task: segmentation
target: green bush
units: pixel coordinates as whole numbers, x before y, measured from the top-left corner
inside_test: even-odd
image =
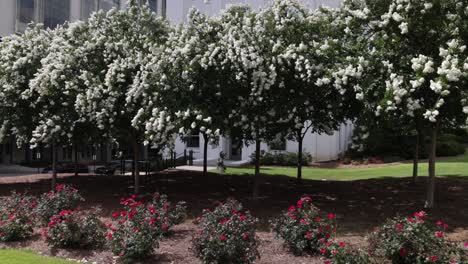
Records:
[[[287,166],[297,166],[298,154],[294,152],[271,151],[265,152],[260,155],[260,165],[266,165]],[[303,152],[302,161],[302,165],[309,165],[312,160],[311,154],[307,152]],[[252,163],[255,163],[255,152],[250,155]]]
[[[453,138],[457,137],[455,135],[452,139],[448,138],[441,140],[437,142],[437,156],[441,157],[454,156],[464,154],[466,149],[464,145],[458,141],[453,140]]]

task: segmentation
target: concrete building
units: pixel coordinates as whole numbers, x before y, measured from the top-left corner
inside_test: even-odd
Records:
[[[21,33],[30,22],[42,23],[46,26],[52,28],[66,21],[86,20],[92,12],[100,9],[109,10],[115,7],[125,9],[127,0],[0,0],[0,36],[5,36],[17,33]],[[214,16],[218,15],[220,11],[233,4],[247,4],[256,10],[272,3],[273,0],[145,0],[140,1],[147,1],[154,12],[165,17],[173,24],[185,23],[189,9],[193,7],[197,8],[207,15]],[[352,131],[352,124],[342,124],[340,131],[336,131],[331,135],[319,135],[309,133],[304,140],[304,151],[311,153],[315,161],[325,161],[337,159],[348,147]],[[230,139],[221,137],[218,145],[208,147],[208,157],[212,164],[217,160],[221,151],[227,154],[227,159],[235,161],[234,163],[244,163],[248,161],[250,156],[254,151],[255,145],[247,146],[241,142],[234,142]],[[112,157],[110,148],[104,146],[97,148],[84,146],[76,149],[69,148],[59,149],[58,156],[60,160],[73,160],[76,154],[83,161],[90,161],[94,158],[99,161],[109,161]],[[17,163],[36,159],[38,150],[18,149],[13,141],[5,144],[0,144],[0,163]],[[186,150],[193,150],[195,159],[201,159],[203,155],[203,136],[193,136],[187,141],[177,140],[175,149],[176,153],[182,153]],[[284,140],[281,144],[262,144],[261,148],[265,151],[284,151],[297,152],[297,142]],[[321,5],[336,7],[340,4],[341,0],[302,0],[302,2],[311,8],[316,8]],[[42,158],[47,158],[51,155],[48,150],[41,150]],[[147,156],[148,151],[142,150],[143,157]]]

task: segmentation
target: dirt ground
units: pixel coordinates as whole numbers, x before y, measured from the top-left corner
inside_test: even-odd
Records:
[[[371,180],[344,182],[322,181],[304,181],[302,185],[297,185],[294,179],[280,176],[261,176],[260,200],[256,202],[251,200],[252,176],[223,176],[212,174],[204,177],[200,172],[184,171],[166,171],[155,175],[145,176],[143,180],[143,192],[141,199],[147,199],[155,192],[167,193],[172,201],[186,200],[189,207],[189,218],[185,223],[174,228],[173,234],[163,240],[152,258],[143,261],[143,263],[199,263],[190,250],[191,235],[198,228],[192,223],[192,219],[200,215],[203,208],[212,207],[215,202],[224,200],[228,197],[236,198],[260,220],[259,230],[258,234],[261,240],[261,259],[255,263],[324,263],[320,258],[311,256],[297,257],[288,252],[270,231],[268,221],[276,216],[303,195],[312,197],[316,205],[325,211],[335,213],[337,217],[337,239],[356,245],[365,243],[364,237],[376,226],[382,223],[386,218],[398,215],[409,215],[416,211],[423,210],[425,187],[423,178],[416,186],[411,185],[410,179],[387,178]],[[449,238],[455,241],[468,241],[468,179],[455,177],[437,179],[436,188],[436,207],[429,211],[431,221],[441,220],[450,224],[448,232]],[[96,176],[86,175],[75,177],[68,175],[63,175],[58,182],[72,184],[82,192],[87,201],[82,207],[101,206],[104,220],[110,222],[110,215],[119,208],[119,198],[132,195],[133,178],[128,176]],[[112,263],[116,261],[110,251],[58,250],[50,250],[42,238],[38,235],[27,242],[0,244],[0,247],[9,247],[31,249],[43,254],[98,263]],[[22,192],[26,190],[33,194],[49,191],[51,181],[32,177],[15,180],[2,181],[0,177],[0,196],[8,195],[13,189]]]

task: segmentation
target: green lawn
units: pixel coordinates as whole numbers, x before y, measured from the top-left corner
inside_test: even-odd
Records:
[[[374,178],[391,177],[410,177],[412,174],[412,163],[404,163],[406,164],[391,165],[378,168],[335,169],[309,168],[303,168],[303,179],[320,180],[324,179],[331,180],[358,180]],[[468,150],[464,155],[460,156],[442,159],[436,163],[437,176],[463,176],[468,177]],[[261,167],[261,174],[282,175],[296,177],[297,169],[293,167]],[[227,169],[226,173],[239,175],[246,174],[254,174],[254,167],[242,168],[230,168]],[[421,161],[419,165],[419,176],[427,176],[428,167],[426,161]]]
[[[74,262],[53,258],[42,256],[35,253],[29,251],[15,250],[0,250],[0,263],[3,264],[71,264],[77,262]]]

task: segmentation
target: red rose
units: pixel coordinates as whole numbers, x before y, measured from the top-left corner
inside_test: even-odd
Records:
[[[329,213],[328,216],[329,219],[332,220],[336,217],[335,216],[333,213]]]
[[[327,250],[326,248],[321,248],[320,251],[322,254],[325,254]]]
[[[399,255],[402,257],[406,256],[407,251],[406,250],[405,248],[401,248],[399,252]]]
[[[226,241],[227,237],[225,235],[221,235],[220,238],[221,241]]]
[[[345,247],[345,243],[343,242],[339,242],[339,247],[344,248]]]
[[[311,232],[307,232],[305,236],[305,238],[309,239],[310,238],[312,237],[312,233]]]
[[[435,233],[436,237],[440,237],[438,238],[444,237],[445,233],[444,235],[444,232],[440,231],[436,231]]]
[[[108,233],[107,238],[110,239],[113,237],[112,233]]]

